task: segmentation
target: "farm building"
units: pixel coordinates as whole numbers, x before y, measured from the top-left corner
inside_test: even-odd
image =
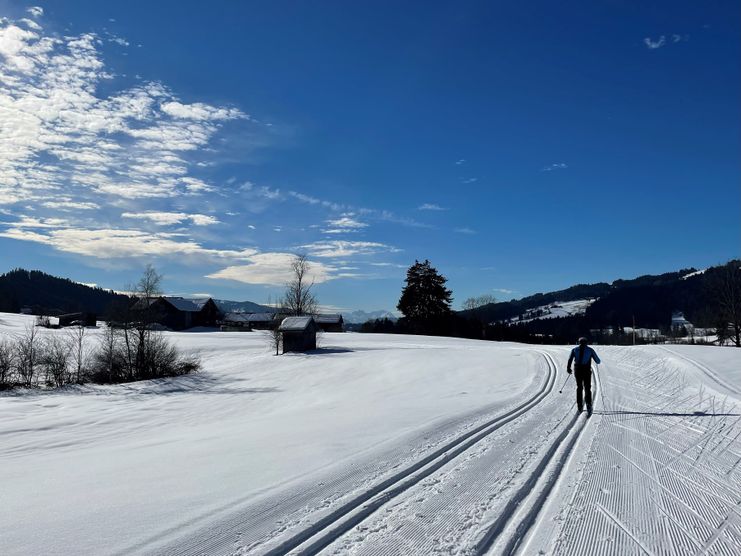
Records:
[[[249,313],[247,316],[250,327],[257,330],[273,330],[280,322],[274,313]]]
[[[227,313],[219,322],[221,331],[251,331],[252,329],[248,320],[249,314],[243,313]]]
[[[316,315],[314,319],[318,327],[324,332],[344,332],[344,320],[341,314],[326,314],[322,315]]]
[[[154,322],[173,330],[182,330],[198,326],[204,326],[209,327],[216,326],[221,315],[215,303],[211,298],[197,303],[191,300],[180,297],[168,297],[162,296],[157,298],[141,299],[134,305],[134,310],[141,310],[147,307],[151,310],[151,315]]]
[[[77,312],[75,313],[71,313],[59,315],[58,320],[59,326],[61,327],[77,325],[88,326],[96,326],[97,322],[97,316],[95,313],[87,312]]]
[[[312,316],[302,316],[300,317],[288,317],[283,320],[278,330],[281,334],[282,338],[283,353],[290,352],[303,352],[316,349],[316,335],[318,327]]]

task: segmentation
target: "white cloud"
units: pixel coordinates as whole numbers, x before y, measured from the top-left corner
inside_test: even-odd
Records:
[[[330,234],[336,234],[356,232],[368,226],[369,225],[356,219],[353,213],[347,213],[336,219],[331,219],[327,221],[329,228],[322,231],[323,233]]]
[[[296,191],[289,191],[288,195],[303,203],[313,205],[319,205],[334,211],[348,210],[346,209],[350,208],[343,204],[331,201],[319,199]]]
[[[249,257],[249,264],[230,266],[206,276],[213,279],[226,279],[249,284],[280,285],[287,283],[293,277],[291,265],[295,258],[295,254],[285,253],[259,253]],[[336,269],[321,262],[309,261],[309,280],[317,284],[333,279]]]
[[[568,168],[567,164],[563,163],[554,163],[542,168],[542,170],[540,171],[547,172]]]
[[[180,224],[189,220],[196,226],[203,226],[221,223],[218,219],[210,215],[196,214],[191,214],[179,212],[164,212],[148,211],[146,212],[136,212],[138,213],[125,212],[120,215],[124,218],[148,220],[157,225],[167,226],[168,225]]]
[[[328,240],[326,241],[319,241],[309,244],[300,246],[300,249],[306,251],[313,256],[323,258],[340,258],[358,255],[369,255],[381,252],[399,252],[400,250],[391,246],[377,242],[359,241]]]
[[[30,14],[32,17],[37,18],[43,16],[44,12],[43,7],[34,6],[32,7],[27,8],[26,12]]]
[[[381,267],[385,267],[403,269],[407,268],[407,265],[400,264],[387,262],[377,262],[373,263],[370,263],[371,266]]]
[[[130,44],[127,40],[121,37],[116,36],[112,36],[109,40],[112,42],[117,44],[121,46],[128,47]]]
[[[460,159],[455,162],[456,165],[462,165],[467,161],[464,159]]]
[[[472,235],[473,235],[478,233],[474,230],[468,227],[462,227],[460,228],[456,228],[455,227],[454,232],[463,234]]]
[[[445,211],[449,209],[445,208],[433,203],[425,203],[421,205],[420,205],[417,210],[424,211]]]
[[[57,201],[49,201],[41,203],[42,207],[64,211],[85,210],[95,210],[101,208],[97,203],[81,201],[74,201],[69,198],[64,198]]]
[[[0,204],[47,200],[51,194],[67,196],[74,203],[80,194],[129,199],[167,197],[197,194],[213,188],[190,173],[193,154],[205,151],[223,123],[228,120],[247,120],[248,116],[239,110],[200,103],[184,104],[163,84],[151,82],[106,95],[99,94],[101,84],[113,79],[98,50],[100,38],[94,33],[60,37],[46,34],[42,30],[24,28],[7,21],[0,24],[0,132]],[[42,15],[42,9],[31,8],[32,16]]]
[[[658,39],[654,40],[649,37],[644,38],[644,43],[648,49],[657,49],[663,47],[666,43],[666,39],[664,35],[661,35]]]
[[[167,114],[176,118],[201,121],[227,120],[231,119],[246,118],[247,116],[237,109],[231,108],[219,108],[201,103],[185,104],[175,101],[169,101],[161,105],[162,111]]]
[[[0,237],[33,242],[49,245],[59,251],[102,259],[121,259],[158,257],[173,258],[191,257],[200,261],[249,260],[250,256],[256,253],[255,249],[233,250],[213,249],[204,247],[195,241],[184,239],[179,234],[153,233],[131,229],[90,229],[59,227],[59,223],[50,226],[48,222],[20,222],[0,233]],[[30,231],[26,228],[36,228],[43,231]]]
[[[474,183],[478,181],[478,178],[476,177],[469,177],[471,178],[467,178],[460,180],[465,184],[470,184]]]

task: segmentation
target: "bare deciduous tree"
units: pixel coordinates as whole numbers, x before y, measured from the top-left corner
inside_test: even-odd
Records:
[[[38,343],[39,339],[38,334],[38,328],[34,325],[28,325],[23,335],[17,338],[15,346],[16,348],[16,371],[17,377],[21,384],[26,387],[30,387],[34,386],[36,382],[40,355]]]
[[[78,384],[82,384],[85,380],[87,370],[87,366],[89,354],[86,342],[86,328],[81,325],[68,329],[67,334],[67,341],[69,349],[72,368],[71,372],[72,374],[71,380]]]
[[[462,307],[464,311],[475,311],[480,308],[486,305],[495,303],[496,301],[495,297],[490,294],[485,294],[475,297],[471,297],[465,300]]]
[[[14,345],[6,339],[4,338],[0,340],[0,389],[8,388],[12,386],[12,373],[14,366],[15,360]]]
[[[70,346],[57,335],[51,335],[44,340],[43,349],[40,359],[45,371],[46,383],[51,386],[60,387],[70,383],[69,364]]]
[[[282,305],[287,314],[298,316],[311,315],[316,313],[317,309],[317,303],[316,298],[312,290],[315,282],[309,278],[310,265],[305,254],[301,254],[295,256],[291,264],[291,279],[286,285],[284,296],[282,301]]]

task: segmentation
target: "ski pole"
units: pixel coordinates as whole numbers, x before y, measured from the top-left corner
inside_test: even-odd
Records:
[[[571,373],[569,373],[564,383],[559,391],[559,395],[560,394],[562,393],[564,388],[566,385],[566,384],[571,377]]]

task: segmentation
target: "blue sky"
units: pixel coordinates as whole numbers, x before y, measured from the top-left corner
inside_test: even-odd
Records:
[[[21,266],[121,290],[151,261],[164,275],[167,292],[263,302],[280,294],[291,253],[306,252],[313,266],[320,303],[340,309],[394,309],[408,265],[427,257],[449,280],[457,308],[469,296],[492,292],[500,300],[592,282],[715,264],[740,255],[741,41],[737,2],[416,2],[57,2],[35,5],[0,1],[0,271]]]

